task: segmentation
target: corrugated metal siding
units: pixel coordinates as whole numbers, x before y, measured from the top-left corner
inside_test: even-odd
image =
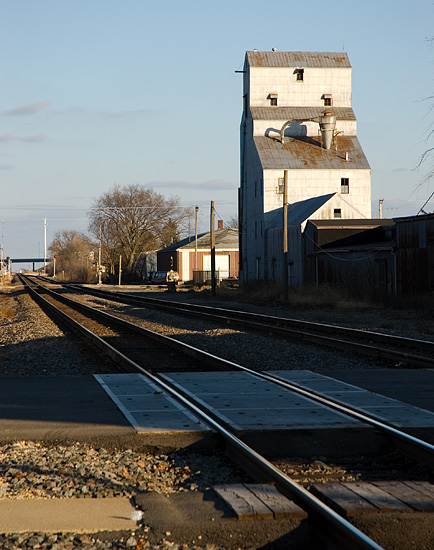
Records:
[[[249,51],[246,54],[247,63],[252,67],[289,67],[300,68],[304,67],[321,68],[351,68],[348,56],[345,52],[277,52],[269,51],[261,52]]]
[[[318,269],[318,283],[331,285],[337,288],[346,289],[351,295],[359,297],[368,296],[374,296],[380,294],[394,294],[395,280],[394,258],[391,250],[373,253],[368,251],[360,252],[350,252],[346,251],[341,253],[334,251],[332,255],[321,253],[316,254],[316,267],[312,261],[309,266]],[[315,280],[315,273],[310,273],[309,280]]]
[[[167,251],[158,251],[158,259],[157,270],[166,271],[171,269],[171,259],[173,255],[173,269],[179,272],[180,280],[183,280],[182,275],[184,266],[182,254],[181,252]],[[220,250],[216,252],[216,256],[230,256],[230,277],[239,277],[239,252],[231,250]],[[193,272],[195,265],[195,250],[189,250],[187,267],[189,275],[188,280],[193,280]],[[202,272],[204,264],[204,255],[210,256],[210,249],[206,250],[202,249],[197,252],[197,270]]]
[[[254,140],[262,165],[262,169],[344,169],[371,169],[368,162],[356,136],[338,136],[338,151],[333,149],[327,150],[322,147],[320,141],[310,137],[302,138],[286,138],[284,145],[277,140],[264,136],[255,136]],[[345,152],[348,152],[350,161],[345,161]]]
[[[285,107],[251,107],[252,118],[256,120],[302,120],[306,121],[319,116],[326,110],[331,110],[335,115],[337,120],[344,120],[355,121],[356,119],[354,112],[352,108],[340,107],[327,108],[323,106],[317,107]]]
[[[396,219],[397,235],[397,255],[398,289],[399,293],[404,294],[413,294],[430,291],[434,289],[434,215],[428,215],[402,219]]]

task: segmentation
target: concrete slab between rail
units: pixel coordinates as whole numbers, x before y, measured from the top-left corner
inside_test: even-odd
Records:
[[[134,529],[138,523],[130,517],[135,509],[129,499],[125,497],[94,499],[89,498],[71,499],[33,499],[29,500],[9,499],[0,499],[1,532],[5,534],[9,533],[32,532],[56,533],[60,532],[93,533],[103,531],[112,531]]]
[[[216,445],[209,433],[202,431],[196,427],[189,432],[184,425],[184,430],[172,431],[168,428],[164,431],[150,430],[145,439],[139,436],[137,431],[100,383],[92,375],[87,376],[29,377],[1,377],[0,382],[0,444],[23,440],[40,441],[47,444],[57,444],[75,441],[87,443],[94,446],[129,448],[145,452],[169,452],[177,448],[192,447],[199,449]]]
[[[389,423],[398,428],[434,428],[434,412],[403,402],[397,399],[386,396],[334,378],[310,371],[274,371],[270,373],[281,380],[296,384],[302,388],[314,391],[341,404],[353,407],[374,417],[380,421]],[[367,377],[369,377],[369,371],[365,371]],[[389,373],[389,379],[393,378]]]
[[[168,394],[141,374],[115,374],[111,375],[94,375],[104,389],[138,433],[144,434],[155,433],[205,431],[209,431],[208,427]]]

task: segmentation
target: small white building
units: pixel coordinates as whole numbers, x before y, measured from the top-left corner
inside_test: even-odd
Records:
[[[337,194],[342,200],[342,206],[331,207],[332,202],[337,204],[339,200],[334,198],[320,213],[331,218],[371,218],[371,170],[357,137],[356,118],[351,106],[351,66],[346,53],[289,52],[264,52],[252,51],[246,53],[243,74],[243,111],[240,130],[241,146],[241,162],[239,204],[240,244],[240,281],[245,282],[260,279],[271,279],[273,268],[266,246],[267,219],[265,214],[283,206],[285,172],[287,172],[287,205],[330,194]]]

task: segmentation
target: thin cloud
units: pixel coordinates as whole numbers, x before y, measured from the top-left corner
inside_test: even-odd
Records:
[[[99,115],[104,117],[107,118],[122,118],[130,116],[143,115],[147,115],[153,113],[153,111],[148,109],[137,109],[135,110],[117,111],[106,111],[98,113]]]
[[[47,135],[43,134],[39,134],[31,136],[19,136],[13,133],[11,133],[0,136],[0,143],[8,143],[16,141],[21,142],[35,143],[39,143],[45,141],[49,139]]]
[[[49,100],[39,102],[25,105],[14,108],[9,110],[1,111],[0,114],[4,116],[30,116],[38,113],[44,110],[49,108],[51,105],[51,103]]]
[[[9,170],[14,169],[14,166],[11,164],[0,164],[0,170]]]
[[[75,115],[88,114],[88,112],[86,109],[79,107],[72,107],[70,108],[52,111],[54,115]]]
[[[198,189],[213,190],[223,190],[234,189],[237,187],[234,183],[223,180],[211,180],[200,183],[196,183],[184,181],[157,181],[151,182],[145,185],[145,187],[150,188],[182,189],[193,189],[200,190]]]
[[[414,170],[408,168],[400,167],[402,168],[397,168],[392,170],[392,172],[413,172]]]

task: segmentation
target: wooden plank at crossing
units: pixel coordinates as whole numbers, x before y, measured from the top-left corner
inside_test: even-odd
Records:
[[[352,490],[341,483],[337,482],[331,482],[333,483],[319,484],[315,484],[311,486],[311,492],[340,514],[344,516],[349,517],[361,514],[377,512],[379,510],[369,502]]]
[[[213,486],[214,489],[235,513],[239,519],[273,519],[273,511],[259,499],[246,487],[242,484],[234,484],[232,485],[225,485]]]
[[[424,490],[420,487],[412,482],[384,481],[375,482],[375,485],[397,498],[413,509],[419,511],[434,512],[434,496],[429,494],[426,489]]]
[[[291,500],[290,500],[283,495],[271,484],[246,484],[246,487],[259,499],[267,505],[272,511],[275,519],[281,519],[289,516],[294,518],[303,519],[307,517],[307,513]]]
[[[368,482],[342,482],[343,485],[355,492],[382,512],[406,511],[408,512],[413,510],[410,507],[400,500],[376,485]]]

